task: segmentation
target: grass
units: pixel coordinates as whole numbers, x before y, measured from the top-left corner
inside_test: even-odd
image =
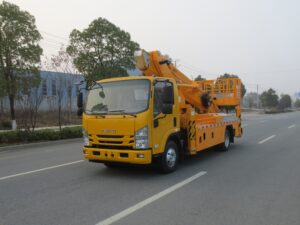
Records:
[[[33,131],[28,132],[28,131],[19,130],[15,131],[5,131],[0,133],[0,146],[3,146],[15,144],[28,143],[44,141],[61,140],[63,139],[78,138],[82,137],[82,131],[81,127],[65,127],[67,128],[62,128],[61,131],[57,130],[49,129],[45,129]]]

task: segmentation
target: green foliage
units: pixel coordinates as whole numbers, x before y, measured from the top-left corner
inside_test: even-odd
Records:
[[[35,22],[35,18],[26,11],[21,11],[17,5],[4,1],[0,6],[0,85],[0,96],[9,96],[11,107],[13,107],[16,96],[20,91],[27,92],[32,87],[38,85],[40,81],[39,70],[40,57],[42,53],[42,50],[38,43],[41,38],[41,36],[36,27]],[[11,112],[11,116],[14,117],[14,107]]]
[[[75,65],[79,72],[85,75],[87,81],[94,81],[96,80],[110,77],[127,76],[127,69],[133,69],[134,65],[133,61],[134,51],[139,50],[139,45],[131,40],[130,34],[122,30],[104,18],[99,18],[93,21],[92,21],[88,28],[87,28],[82,31],[75,29],[70,33],[70,44],[67,48],[67,52],[73,57]]]
[[[268,108],[272,108],[272,107],[274,108],[278,106],[278,98],[279,98],[275,91],[276,90],[270,89],[268,91],[264,91],[260,96],[260,99],[263,107]]]
[[[33,131],[31,132],[19,130],[17,131],[12,131],[0,132],[0,145],[7,144],[11,144],[27,142],[45,141],[52,140],[56,140],[72,138],[78,138],[82,136],[82,132],[81,127],[66,127],[68,128],[64,128],[60,131],[58,131],[51,129],[46,129]]]
[[[206,80],[206,78],[203,78],[202,75],[199,75],[193,80],[198,81]]]
[[[13,128],[11,126],[11,125],[10,121],[1,121],[0,124],[0,129],[4,129],[4,130]]]
[[[278,105],[279,109],[283,110],[287,108],[291,108],[292,104],[292,100],[290,96],[291,95],[283,94],[285,95],[281,95],[281,97],[279,101],[279,104]]]
[[[296,99],[295,104],[294,102],[294,106],[297,108],[300,108],[300,99]]]
[[[234,78],[240,78],[236,75],[226,73],[218,77],[218,79]],[[242,82],[242,97],[244,97],[247,91],[245,86]]]

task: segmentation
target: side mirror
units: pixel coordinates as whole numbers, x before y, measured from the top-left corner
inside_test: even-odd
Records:
[[[165,86],[163,89],[163,104],[169,104],[173,105],[174,103],[174,96],[173,85],[169,86]]]
[[[77,107],[79,108],[83,108],[83,93],[80,92],[77,97]]]
[[[168,104],[165,103],[162,105],[162,109],[161,110],[163,114],[172,114],[173,112],[173,104]]]
[[[83,93],[79,93],[77,97],[77,108],[78,106],[77,114],[78,116],[82,116],[83,112]]]
[[[77,113],[78,116],[82,116],[83,112],[83,108],[78,108]]]

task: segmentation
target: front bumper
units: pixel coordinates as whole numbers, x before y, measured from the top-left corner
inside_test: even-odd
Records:
[[[133,164],[151,164],[152,160],[152,151],[150,150],[117,150],[93,148],[87,147],[83,147],[83,154],[86,159],[91,160],[107,162],[117,162]]]

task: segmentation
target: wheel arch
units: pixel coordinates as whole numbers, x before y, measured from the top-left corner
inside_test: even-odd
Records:
[[[171,141],[175,142],[178,148],[179,158],[181,160],[183,159],[184,153],[184,147],[182,145],[182,140],[181,136],[182,136],[180,132],[175,132],[177,133],[173,133],[169,135],[165,144],[165,145],[170,141]]]

